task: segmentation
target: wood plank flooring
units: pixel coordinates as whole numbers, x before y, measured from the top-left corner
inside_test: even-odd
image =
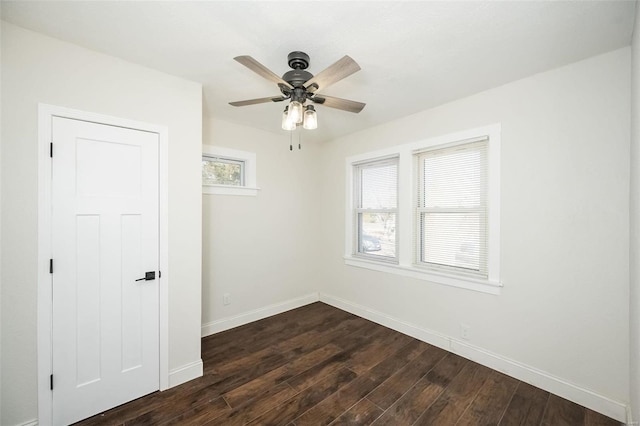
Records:
[[[310,305],[202,339],[202,355],[205,373],[203,377],[165,391],[154,393],[78,423],[83,426],[100,425],[277,425],[295,426],[312,425],[535,425],[608,426],[620,423],[554,395],[438,348],[322,303]]]

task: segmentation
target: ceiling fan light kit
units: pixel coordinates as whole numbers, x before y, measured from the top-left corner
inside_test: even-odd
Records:
[[[310,130],[317,128],[317,113],[313,105],[304,105],[307,101],[333,108],[355,113],[359,113],[364,107],[364,103],[318,94],[317,90],[325,88],[334,83],[343,79],[360,70],[359,65],[349,56],[345,56],[315,76],[306,70],[309,65],[310,58],[305,52],[295,51],[288,54],[288,64],[292,69],[284,74],[281,78],[250,56],[238,56],[233,59],[265,78],[277,84],[282,95],[278,97],[268,97],[228,103],[235,107],[271,102],[290,101],[283,111],[281,126],[282,130],[295,130],[299,124],[305,129]]]

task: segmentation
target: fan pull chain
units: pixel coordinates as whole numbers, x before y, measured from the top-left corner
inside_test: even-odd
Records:
[[[300,151],[301,147],[301,140],[302,132],[299,132],[298,135],[299,135],[298,140],[298,148]]]
[[[292,133],[294,132],[291,131],[289,132],[290,136],[290,151],[294,150],[293,149],[292,140],[292,135],[293,137]]]

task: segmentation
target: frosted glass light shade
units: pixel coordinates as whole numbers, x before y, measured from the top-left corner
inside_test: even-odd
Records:
[[[291,101],[288,107],[289,111],[288,116],[289,114],[289,121],[295,124],[302,122],[303,118],[303,108],[301,103],[297,101]]]
[[[286,107],[283,113],[281,126],[283,130],[295,130],[296,126],[296,123],[289,120],[288,107]]]
[[[303,125],[304,129],[310,130],[318,128],[317,127],[317,114],[313,106],[307,106],[305,111],[304,114],[304,123]]]

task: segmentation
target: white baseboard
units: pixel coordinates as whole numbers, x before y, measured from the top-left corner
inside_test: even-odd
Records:
[[[240,326],[294,309],[319,301],[319,293],[312,293],[302,297],[271,305],[250,311],[234,316],[213,321],[202,325],[201,332],[201,336],[203,337]]]
[[[169,374],[169,388],[179,385],[186,382],[197,378],[203,376],[203,363],[201,359],[193,362],[171,370]]]
[[[23,423],[21,423],[15,426],[37,426],[38,424],[38,419],[34,419]]]
[[[491,352],[463,341],[403,321],[383,313],[355,303],[320,292],[320,301],[359,316],[420,340],[454,353],[520,380],[562,397],[619,421],[632,423],[627,416],[627,405],[604,396],[532,367]]]

